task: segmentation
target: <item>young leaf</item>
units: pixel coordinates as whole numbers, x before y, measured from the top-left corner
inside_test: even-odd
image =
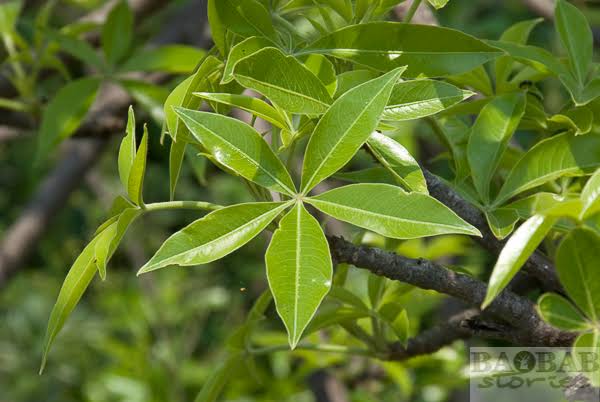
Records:
[[[564,0],[557,0],[555,12],[556,20],[556,29],[559,34],[562,44],[568,51],[570,68],[574,76],[582,86],[587,80],[587,75],[592,64],[593,48],[593,36],[588,22],[584,14],[575,6]]]
[[[222,65],[220,61],[212,56],[208,56],[202,63],[196,72],[178,85],[167,98],[164,105],[165,119],[166,127],[171,136],[175,141],[179,138],[187,139],[188,130],[185,125],[180,123],[174,108],[179,107],[184,107],[194,109],[198,108],[203,101],[199,98],[192,95],[194,91],[208,90],[207,82],[212,76],[217,74]]]
[[[483,108],[472,128],[467,147],[467,155],[474,184],[484,203],[488,204],[490,199],[490,184],[494,173],[503,155],[509,141],[520,122],[525,110],[525,99],[523,95],[518,93],[506,94],[495,98]]]
[[[206,100],[220,103],[232,106],[237,107],[265,120],[280,128],[284,129],[289,128],[286,119],[272,106],[262,100],[252,96],[222,93],[195,92],[194,95]]]
[[[273,40],[277,40],[277,35],[273,26],[270,13],[259,1],[253,0],[208,0],[208,16],[213,40],[222,55],[227,55],[227,43],[226,39],[227,29],[244,38],[252,36],[264,37]]]
[[[540,315],[546,322],[557,328],[567,331],[583,331],[591,329],[591,325],[569,301],[560,295],[552,293],[545,293],[538,299],[537,308]]]
[[[141,206],[144,204],[143,199],[143,185],[146,167],[146,162],[148,146],[148,133],[146,125],[144,125],[144,131],[143,136],[130,169],[127,184],[127,191],[130,198],[136,205]]]
[[[41,160],[51,149],[58,141],[61,141],[70,136],[76,130],[87,113],[95,98],[101,82],[99,78],[93,77],[89,77],[70,82],[59,90],[46,107],[42,115],[42,120],[39,133],[39,139],[37,153],[37,161]]]
[[[152,71],[158,71],[168,73],[192,73],[197,66],[199,62],[205,55],[205,51],[194,47],[181,45],[167,45],[151,49],[142,50],[132,55],[119,69],[120,72],[141,71],[151,72]]]
[[[309,197],[306,201],[323,212],[335,218],[392,238],[406,239],[453,233],[481,236],[479,231],[456,215],[453,211],[435,199],[427,195],[419,193],[407,193],[398,187],[384,184],[370,184],[366,183],[350,185],[334,189],[314,197]]]
[[[433,26],[386,22],[374,22],[348,26],[319,39],[300,51],[301,54],[312,53],[321,53],[348,60],[360,65],[383,71],[388,71],[401,66],[407,65],[406,77],[415,77],[421,75],[436,77],[463,73],[501,55],[500,51],[471,36],[455,30]]]
[[[186,153],[186,149],[188,144],[184,141],[179,141],[175,142],[171,142],[169,157],[169,166],[170,188],[170,199],[173,200],[183,161]]]
[[[44,343],[44,348],[40,372],[44,369],[47,360],[47,356],[53,342],[59,332],[62,328],[66,320],[75,307],[97,271],[94,263],[95,257],[95,248],[98,237],[97,235],[84,249],[75,261],[69,271],[64,281],[55,304],[52,310],[49,320]]]
[[[542,215],[534,215],[520,226],[509,239],[504,246],[495,265],[491,276],[489,280],[486,296],[481,308],[485,309],[500,293],[505,288],[548,233],[556,221],[556,218]]]
[[[435,114],[464,100],[474,95],[472,91],[463,90],[445,82],[430,80],[414,80],[397,83],[394,88],[390,97],[388,104],[385,108],[382,116],[382,120],[395,121],[402,121],[416,119]]]
[[[367,82],[354,88],[338,98],[317,124],[310,139],[306,150],[302,174],[302,192],[306,194],[320,182],[333,174],[348,162],[374,131],[384,107],[387,103],[392,89],[404,68],[398,68],[380,77]]]
[[[409,191],[414,191],[428,194],[427,185],[419,164],[402,145],[390,138],[377,132],[372,133],[367,142],[368,147],[381,164],[390,171],[398,183],[405,187]]]
[[[295,194],[295,186],[289,174],[280,159],[276,156],[262,136],[252,127],[236,119],[212,113],[193,111],[188,109],[178,108],[177,113],[194,136],[215,159],[219,163],[243,177],[267,188],[292,195]]]
[[[305,114],[319,114],[324,113],[332,102],[331,97],[321,80],[293,56],[286,56],[279,50],[275,48],[266,48],[238,61],[235,67],[234,74],[236,80],[245,87],[258,91],[280,107],[292,113]]]
[[[270,202],[268,203],[250,203],[231,206],[217,210],[196,221],[169,237],[150,260],[139,270],[138,275],[171,265],[190,266],[205,264],[221,258],[238,249],[251,240],[270,224],[272,220],[286,208],[287,204]]]
[[[113,8],[109,14],[105,23],[102,28],[101,39],[103,49],[107,60],[111,65],[115,65],[122,60],[129,50],[133,37],[133,15],[128,5],[127,1],[120,0]]]
[[[269,285],[273,294],[278,314],[282,318],[288,333],[289,344],[293,350],[301,338],[303,332],[331,287],[332,275],[332,264],[327,241],[318,221],[309,214],[301,203],[297,203],[281,221],[279,227],[274,234],[265,256]]]
[[[556,253],[556,265],[558,276],[568,295],[574,302],[593,322],[597,322],[600,317],[600,272],[597,268],[600,260],[600,238],[594,231],[584,228],[577,228],[569,233],[561,242]]]
[[[274,46],[273,42],[263,37],[250,37],[235,45],[230,51],[227,57],[222,79],[220,84],[226,84],[234,80],[234,75],[233,75],[236,64],[242,59],[251,55],[265,48]]]
[[[512,169],[500,191],[494,204],[499,205],[516,195],[522,192],[563,176],[579,176],[591,173],[600,166],[600,136],[594,135],[575,136],[566,133],[541,141],[530,149],[517,163]]]
[[[600,211],[600,169],[593,174],[587,182],[583,189],[581,193],[581,199],[583,203],[583,207],[581,212],[580,219],[584,219],[591,216],[599,211]]]
[[[135,119],[134,111],[132,106],[130,106],[128,112],[128,117],[126,129],[126,134],[121,143],[118,155],[118,169],[121,182],[124,188],[128,190],[130,171],[134,161],[136,154]]]

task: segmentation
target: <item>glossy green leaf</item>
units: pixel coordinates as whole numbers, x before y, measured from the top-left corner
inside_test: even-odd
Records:
[[[574,136],[567,133],[549,138],[538,143],[523,156],[512,169],[498,195],[495,204],[499,205],[521,192],[533,188],[562,176],[579,176],[591,173],[600,166],[600,136],[594,135]]]
[[[548,125],[552,130],[561,131],[568,130],[572,132],[576,135],[581,135],[589,133],[593,129],[594,116],[591,110],[586,106],[583,106],[567,110],[553,116],[548,119]]]
[[[542,17],[541,18],[518,22],[507,29],[500,38],[500,41],[509,42],[524,45],[526,44],[531,32],[537,25],[543,21]],[[502,56],[497,59],[495,63],[495,75],[497,92],[501,93],[507,91],[509,88],[508,83],[514,64],[510,56]]]
[[[183,138],[185,140],[189,134],[186,126],[180,123],[175,110],[176,107],[184,107],[194,109],[198,108],[202,102],[200,98],[193,96],[193,92],[207,90],[207,82],[212,77],[218,75],[218,72],[222,65],[220,61],[214,57],[208,56],[202,63],[196,72],[178,85],[167,98],[164,105],[165,121],[167,130],[173,139]]]
[[[392,89],[404,69],[400,68],[356,87],[338,98],[327,112],[323,115],[312,134],[306,150],[302,174],[302,192],[306,194],[320,182],[333,174],[348,162],[374,131],[383,110],[388,101]]]
[[[525,97],[518,93],[513,93],[496,97],[483,108],[471,130],[467,148],[467,154],[474,185],[483,201],[487,204],[490,199],[490,183],[509,141],[519,124],[525,110]]]
[[[361,69],[356,70],[348,71],[342,73],[337,76],[337,88],[333,99],[336,99],[351,89],[357,86],[377,77],[378,75],[377,73],[371,70]]]
[[[250,37],[235,45],[228,54],[221,82],[223,85],[234,80],[234,75],[233,75],[236,64],[242,59],[251,55],[267,47],[270,47],[274,45],[272,41],[262,37]]]
[[[597,267],[600,260],[600,238],[592,229],[578,228],[569,233],[561,242],[556,253],[556,266],[559,279],[567,294],[574,302],[592,321],[596,322],[600,317],[600,272]]]
[[[259,1],[253,0],[208,0],[208,16],[213,39],[217,47],[222,55],[226,55],[228,47],[226,38],[228,29],[243,38],[254,36],[269,38],[275,40],[277,36],[272,22],[270,12]]]
[[[230,106],[237,107],[265,120],[266,121],[280,128],[286,129],[288,126],[286,119],[272,106],[262,100],[252,96],[222,93],[195,92],[194,95],[206,100],[225,104]]]
[[[328,243],[318,221],[308,213],[301,203],[297,203],[281,221],[273,236],[265,257],[269,285],[273,294],[277,311],[284,323],[288,333],[289,344],[293,350],[300,340],[303,332],[331,287],[333,269]]]
[[[127,1],[119,0],[110,12],[105,22],[102,27],[101,37],[102,47],[107,60],[111,65],[115,65],[125,57],[130,48],[133,37],[133,15],[128,5]]]
[[[582,220],[593,215],[599,211],[600,211],[600,168],[590,177],[583,189],[581,193],[581,198],[583,205],[580,217]]]
[[[95,275],[97,270],[94,262],[95,258],[95,247],[98,236],[96,236],[84,249],[75,261],[69,271],[60,290],[57,300],[52,310],[49,320],[44,343],[44,348],[40,372],[44,369],[51,346],[58,333],[62,328],[66,320],[75,307],[91,281]]]
[[[468,87],[481,94],[489,97],[494,95],[494,91],[492,82],[487,70],[482,64],[472,70],[459,74],[457,74],[446,77],[446,80],[455,85],[462,87]]]
[[[495,237],[501,240],[508,236],[513,231],[515,226],[519,219],[519,214],[515,210],[507,208],[500,208],[494,210],[485,212],[486,219],[491,230]]]
[[[568,53],[570,68],[577,81],[582,84],[586,82],[588,73],[592,64],[593,48],[593,36],[588,22],[585,16],[576,6],[571,4],[564,0],[557,0],[556,4],[555,15],[556,30],[559,34],[562,43]]]
[[[266,48],[240,60],[235,66],[234,73],[235,79],[243,86],[257,91],[282,108],[292,113],[307,114],[317,114],[324,113],[332,102],[331,97],[321,80],[293,56],[286,56],[279,50],[275,48]]]
[[[348,60],[360,65],[384,71],[407,65],[406,77],[414,77],[422,75],[433,77],[464,73],[500,55],[500,51],[471,36],[455,30],[433,26],[386,22],[374,22],[348,26],[319,39],[299,53],[321,53]]]
[[[125,189],[128,189],[130,171],[134,161],[136,153],[135,118],[133,107],[130,105],[128,112],[128,117],[125,136],[121,142],[118,155],[118,166],[119,176],[122,184]]]
[[[217,162],[247,179],[267,188],[292,195],[295,194],[295,186],[289,174],[280,159],[276,156],[262,136],[252,127],[236,119],[212,113],[202,112],[178,108],[177,113],[193,135],[213,157]]]
[[[127,191],[130,198],[136,205],[141,206],[144,204],[143,197],[143,186],[146,167],[146,161],[148,149],[148,133],[146,125],[144,125],[144,133],[138,149],[137,150],[133,162],[129,171],[129,175],[127,183]]]
[[[96,96],[101,80],[95,77],[87,77],[69,83],[60,89],[44,109],[39,134],[37,154],[38,161],[47,154],[57,142],[61,141],[73,134],[79,126],[92,104]]]
[[[310,54],[300,58],[306,68],[310,70],[322,82],[330,96],[334,96],[337,89],[337,78],[335,68],[332,63],[328,60],[326,56],[319,54]]]
[[[194,222],[174,234],[167,239],[152,258],[139,270],[138,275],[171,265],[190,266],[205,264],[221,258],[238,249],[251,240],[270,224],[285,208],[287,204],[279,203],[249,203],[230,206],[217,210]]]
[[[428,194],[427,185],[420,167],[418,163],[403,146],[394,140],[380,133],[375,132],[368,138],[367,144],[372,153],[383,166],[390,171],[398,183],[405,187],[409,191],[414,191]]]
[[[306,201],[323,212],[335,218],[392,238],[406,239],[454,233],[480,236],[479,231],[456,215],[453,211],[435,199],[427,195],[419,193],[407,193],[398,187],[384,184],[372,184],[366,183],[350,185],[334,189],[314,197],[309,197]]]
[[[119,69],[121,72],[138,71],[142,71],[149,72],[156,71],[172,73],[192,73],[202,59],[205,55],[205,51],[194,47],[181,45],[167,45],[154,48],[141,50],[132,55]]]
[[[591,329],[591,326],[576,308],[565,298],[555,293],[544,293],[538,300],[537,305],[537,309],[541,317],[548,323],[557,328],[567,331],[583,331]]]
[[[494,267],[492,274],[489,280],[486,296],[481,308],[486,308],[500,293],[505,288],[549,232],[556,221],[556,218],[549,217],[542,215],[534,215],[522,224],[513,234],[506,243],[503,248]]]
[[[445,82],[430,80],[414,80],[401,82],[395,86],[382,116],[382,120],[399,121],[416,119],[435,114],[468,98],[474,95],[472,91],[463,90]]]

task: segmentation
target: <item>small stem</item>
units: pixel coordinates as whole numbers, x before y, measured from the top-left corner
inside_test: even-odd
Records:
[[[410,23],[417,10],[420,5],[422,0],[413,0],[412,4],[411,4],[409,9],[406,14],[403,21],[405,23]]]
[[[162,202],[147,204],[143,207],[147,211],[152,211],[174,209],[193,209],[213,211],[223,208],[221,205],[219,205],[201,201],[171,201],[169,202]]]

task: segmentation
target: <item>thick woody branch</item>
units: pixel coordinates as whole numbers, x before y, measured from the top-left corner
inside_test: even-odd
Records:
[[[498,255],[504,246],[506,242],[497,239],[490,230],[485,218],[483,214],[477,208],[466,201],[458,194],[435,175],[425,169],[423,170],[430,194],[451,209],[462,218],[480,230],[482,237],[476,239],[483,247],[495,254]],[[562,286],[559,281],[554,267],[551,261],[538,250],[531,255],[524,266],[524,270],[539,280],[547,290],[557,291],[562,293]]]
[[[357,267],[367,269],[375,274],[394,280],[398,280],[425,289],[433,290],[459,299],[474,307],[480,306],[484,299],[486,292],[486,284],[472,277],[449,270],[433,262],[427,260],[406,258],[390,252],[379,249],[355,245],[339,237],[329,237],[330,247],[335,261],[339,263],[348,263]],[[514,340],[523,345],[558,346],[570,345],[576,334],[560,331],[546,324],[538,315],[532,302],[509,291],[503,291],[484,312],[502,320],[513,327],[519,329],[520,336]]]

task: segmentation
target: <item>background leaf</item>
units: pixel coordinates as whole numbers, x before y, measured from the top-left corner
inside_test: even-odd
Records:
[[[102,46],[107,60],[111,65],[115,65],[125,57],[129,50],[133,39],[133,15],[128,5],[127,1],[119,0],[108,15],[106,22],[103,26],[101,37]]]
[[[194,47],[181,45],[167,45],[154,48],[141,50],[133,54],[118,70],[122,72],[137,71],[157,71],[175,73],[192,73],[202,59],[205,55],[205,51]]]

